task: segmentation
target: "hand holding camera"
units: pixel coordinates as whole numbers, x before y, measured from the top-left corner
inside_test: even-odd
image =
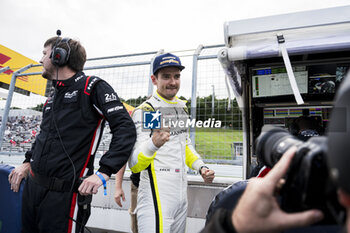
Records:
[[[264,126],[261,133],[256,141],[256,152],[259,160],[265,165],[270,168],[274,167],[289,148],[296,147],[295,155],[291,161],[290,165],[285,177],[286,181],[279,193],[279,204],[284,211],[292,213],[312,209],[319,209],[325,214],[325,218],[322,224],[338,224],[344,222],[344,209],[339,203],[337,197],[337,188],[329,174],[329,169],[327,163],[327,153],[328,149],[327,142],[327,137],[313,137],[305,142],[301,141],[282,128],[268,126]]]
[[[323,215],[321,211],[315,209],[294,213],[288,213],[282,210],[279,206],[278,201],[275,195],[279,190],[279,185],[280,181],[284,176],[288,169],[295,155],[296,147],[291,147],[283,156],[279,162],[275,166],[264,178],[254,178],[250,179],[246,189],[232,215],[232,221],[234,226],[239,233],[243,232],[248,233],[252,232],[256,233],[261,232],[278,232],[290,228],[291,226],[296,227],[306,226],[316,222],[322,219]],[[251,216],[248,219],[247,216]]]

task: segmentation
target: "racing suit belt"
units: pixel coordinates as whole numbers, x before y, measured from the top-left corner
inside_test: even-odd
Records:
[[[50,191],[65,192],[69,192],[71,191],[73,182],[71,181],[61,179],[54,177],[50,177],[35,173],[31,170],[30,170],[29,174],[29,178],[39,185],[44,187],[50,190]],[[74,193],[75,191],[76,193],[79,186],[79,182],[75,182],[73,189]]]

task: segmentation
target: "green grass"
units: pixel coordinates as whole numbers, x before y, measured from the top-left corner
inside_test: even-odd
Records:
[[[203,158],[208,159],[232,159],[231,150],[231,144],[234,142],[243,142],[242,131],[235,130],[231,129],[203,129],[205,128],[198,129],[197,127],[195,138],[196,150]]]

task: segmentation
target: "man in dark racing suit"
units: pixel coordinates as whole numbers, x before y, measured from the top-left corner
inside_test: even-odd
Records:
[[[136,139],[136,133],[134,124],[114,90],[108,83],[97,77],[91,76],[87,77],[82,71],[86,60],[85,50],[78,41],[67,38],[53,37],[44,44],[43,56],[40,62],[43,64],[43,77],[52,81],[55,90],[48,98],[43,108],[43,116],[40,133],[36,138],[31,150],[26,153],[24,163],[12,171],[9,177],[12,191],[17,192],[22,179],[28,177],[23,193],[22,220],[22,232],[84,232],[84,227],[90,215],[91,194],[96,194],[98,189],[102,184],[106,192],[106,182],[112,174],[116,173],[127,162]],[[111,130],[112,138],[109,150],[101,157],[98,171],[94,174],[93,163],[106,120],[108,121]]]

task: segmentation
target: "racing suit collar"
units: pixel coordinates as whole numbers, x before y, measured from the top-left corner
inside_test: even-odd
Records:
[[[85,74],[81,71],[78,72],[70,78],[66,80],[52,80],[52,84],[55,88],[57,82],[57,86],[58,88],[61,87],[70,86],[77,82],[81,80],[81,79],[84,75]]]
[[[168,100],[159,95],[159,94],[156,90],[155,95],[153,95],[156,99],[160,99],[169,104],[177,104],[178,102],[178,98],[176,95],[175,98],[172,100]]]

